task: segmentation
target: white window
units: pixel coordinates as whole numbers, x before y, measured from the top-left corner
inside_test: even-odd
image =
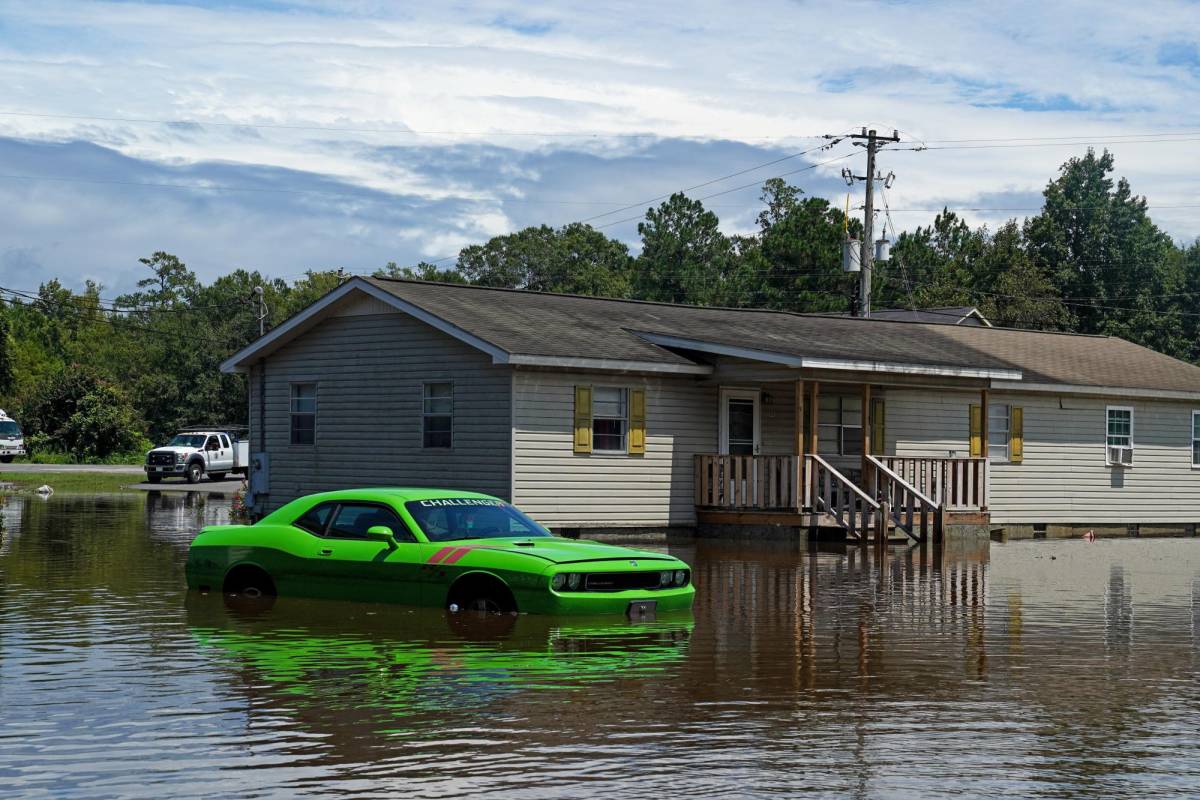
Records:
[[[1111,465],[1126,466],[1132,466],[1133,462],[1134,440],[1134,429],[1133,411],[1132,407],[1108,406],[1106,410],[1106,463]]]
[[[1006,404],[988,404],[988,456],[990,461],[997,462],[1009,462],[1010,450],[1011,419],[1010,407]]]
[[[425,383],[423,387],[423,415],[422,428],[424,448],[450,448],[452,444],[453,404],[453,385],[447,381],[437,383]]]
[[[863,451],[862,406],[861,395],[821,395],[818,402],[818,455],[861,455]]]
[[[1200,467],[1200,410],[1195,410],[1192,412],[1191,425],[1192,467]]]
[[[628,392],[625,388],[605,387],[595,387],[592,406],[593,418],[593,452],[614,452],[623,453],[627,451],[628,413]]]

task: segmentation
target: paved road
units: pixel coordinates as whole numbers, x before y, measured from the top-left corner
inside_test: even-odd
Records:
[[[0,472],[45,473],[80,472],[102,472],[118,474],[144,474],[143,468],[138,465],[86,465],[54,464],[33,464],[25,462],[15,462],[7,464],[0,463]]]

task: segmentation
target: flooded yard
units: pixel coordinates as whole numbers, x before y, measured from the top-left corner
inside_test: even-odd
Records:
[[[223,497],[150,495],[11,497],[0,511],[0,779],[6,797],[593,797],[950,797],[1184,797],[1200,792],[1200,539],[1045,541],[892,551],[884,561],[851,547],[701,541],[668,548],[695,566],[695,612],[636,624],[620,619],[521,618],[484,626],[438,611],[281,598],[269,611],[227,607],[221,597],[187,596],[182,573],[187,545],[199,526],[228,519]]]

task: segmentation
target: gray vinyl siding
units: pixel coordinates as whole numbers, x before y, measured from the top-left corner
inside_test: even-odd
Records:
[[[717,387],[701,386],[691,379],[546,372],[517,370],[513,382],[514,503],[545,524],[556,527],[624,527],[693,525],[695,521],[693,475],[695,454],[717,452]],[[575,385],[645,388],[647,403],[647,444],[645,456],[575,453],[573,447]]]
[[[270,465],[269,510],[306,493],[364,486],[429,486],[481,491],[508,499],[511,483],[511,445],[510,432],[511,368],[492,364],[490,357],[402,313],[375,314],[361,304],[325,321],[266,359],[266,436]],[[453,446],[450,450],[422,448],[422,383],[448,380],[454,387]],[[317,385],[316,443],[312,446],[290,445],[290,384],[310,381]],[[258,375],[251,375],[250,410],[252,450],[259,447]]]
[[[1022,407],[1024,419],[1024,463],[991,463],[990,520],[998,524],[1067,523],[1109,525],[1199,522],[1200,518],[1200,470],[1191,467],[1191,411],[1200,404],[1176,401],[994,392],[990,401]],[[952,450],[963,456],[969,455],[968,406],[979,403],[978,393],[887,391],[887,452],[902,455],[947,456]],[[1134,407],[1134,467],[1127,469],[1105,466],[1106,408],[1109,404]]]

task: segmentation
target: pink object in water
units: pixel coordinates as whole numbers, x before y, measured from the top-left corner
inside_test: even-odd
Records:
[[[1081,537],[1086,541],[1091,542],[1095,541],[1096,536],[1093,530],[1087,530]]]

